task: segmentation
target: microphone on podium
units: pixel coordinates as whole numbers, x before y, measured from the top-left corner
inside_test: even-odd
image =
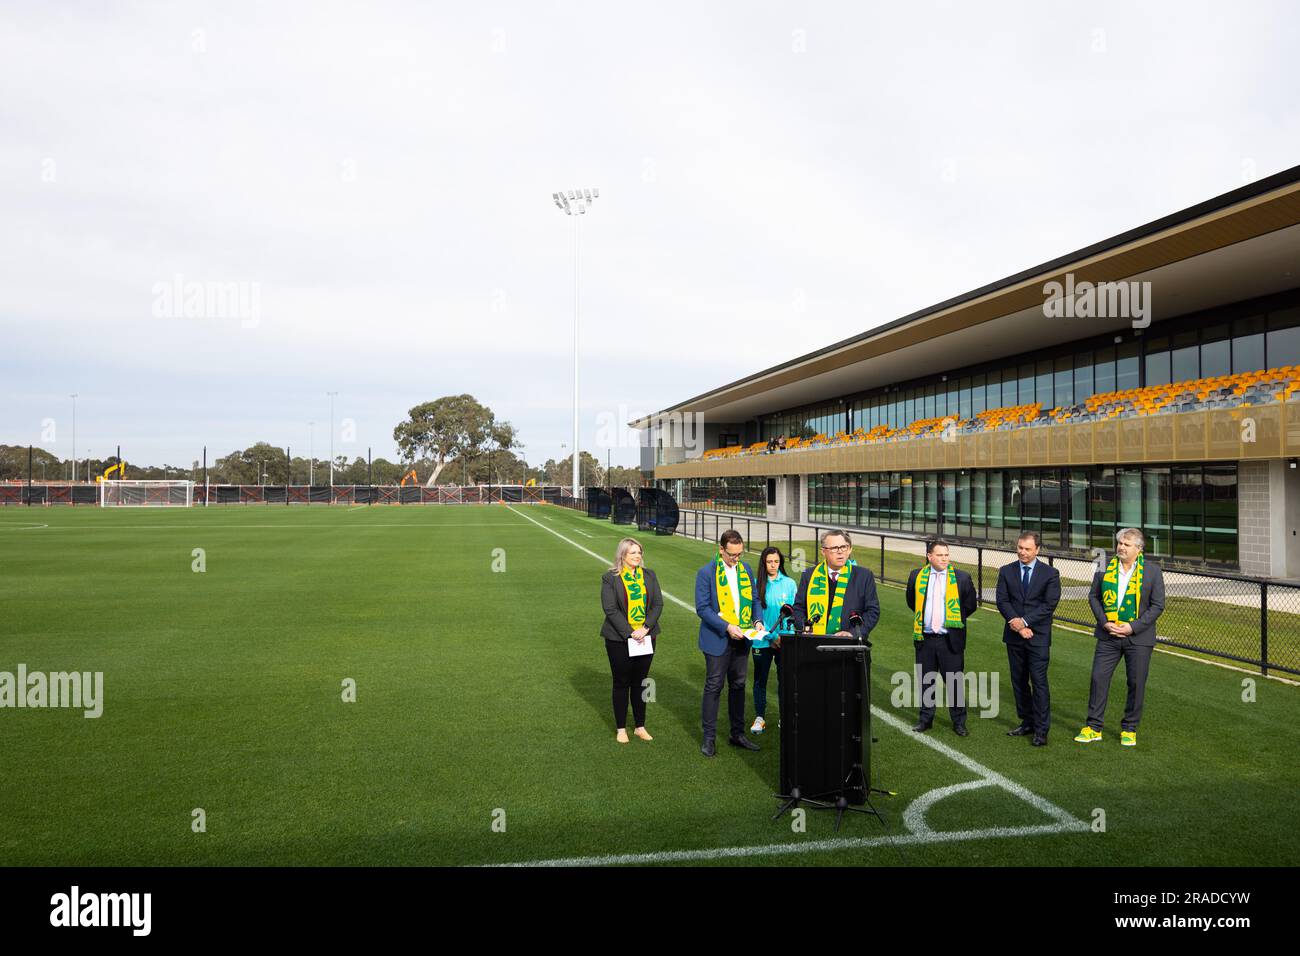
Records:
[[[865,623],[860,612],[855,611],[850,616],[848,621],[850,632],[856,640],[868,647],[872,646],[863,633],[863,629]]]

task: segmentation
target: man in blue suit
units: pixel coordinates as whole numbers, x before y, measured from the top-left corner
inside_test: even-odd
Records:
[[[763,628],[761,613],[755,610],[755,579],[751,570],[740,559],[745,550],[742,536],[736,530],[727,530],[720,536],[718,556],[699,570],[696,577],[695,601],[700,623],[698,645],[705,657],[706,677],[701,709],[703,737],[701,752],[708,758],[716,755],[716,727],[723,681],[728,683],[729,743],[752,752],[761,749],[744,735],[744,714],[750,642],[744,632]]]
[[[1050,725],[1050,702],[1048,678],[1052,622],[1061,594],[1059,574],[1056,569],[1038,559],[1041,536],[1035,531],[1023,531],[1017,541],[1018,560],[1001,567],[997,581],[996,604],[1005,621],[1003,639],[1008,651],[1011,681],[1020,724],[1009,732],[1009,736],[1031,736],[1032,746],[1045,746]]]

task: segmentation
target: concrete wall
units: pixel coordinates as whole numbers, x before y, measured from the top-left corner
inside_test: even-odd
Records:
[[[1238,528],[1239,557],[1241,572],[1248,574],[1268,575],[1272,573],[1271,558],[1271,540],[1269,504],[1271,494],[1270,461],[1252,462],[1243,461],[1239,464],[1238,477]]]
[[[766,516],[769,520],[796,523],[802,520],[802,515],[799,511],[800,503],[800,488],[804,483],[800,476],[780,476],[775,478],[776,484],[776,504],[767,506]]]
[[[1240,570],[1245,574],[1284,578],[1300,578],[1300,469],[1292,469],[1287,459],[1275,459],[1266,461],[1244,461],[1239,464],[1238,479],[1239,554]]]

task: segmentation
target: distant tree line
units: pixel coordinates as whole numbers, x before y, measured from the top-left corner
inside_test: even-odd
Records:
[[[397,484],[414,469],[418,484],[527,484],[568,485],[571,480],[572,455],[537,466],[528,464],[516,453],[521,446],[514,425],[497,419],[493,412],[469,395],[447,396],[413,407],[392,434],[403,457],[401,462],[339,455],[334,459],[334,484]],[[307,484],[310,477],[317,486],[330,483],[330,459],[296,456],[286,461],[286,449],[261,440],[250,447],[208,460],[208,480],[215,484]],[[637,488],[643,483],[640,469],[618,466],[608,470],[592,455],[584,450],[579,462],[582,485]],[[203,480],[202,460],[158,466],[138,464],[126,454],[128,480],[175,479]],[[73,477],[73,463],[41,448],[32,448],[32,481],[67,481]],[[0,481],[28,478],[28,447],[0,444]],[[83,458],[77,462],[76,480],[92,481],[118,462],[116,456]]]

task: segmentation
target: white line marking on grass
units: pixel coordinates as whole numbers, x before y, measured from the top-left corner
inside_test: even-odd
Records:
[[[339,525],[310,523],[306,524],[178,524],[167,525],[138,525],[126,524],[118,526],[102,525],[62,525],[51,527],[53,531],[157,530],[200,531],[213,529],[234,530],[286,529],[315,530],[335,530]],[[445,522],[421,523],[404,522],[400,523],[374,523],[365,525],[365,529],[376,528],[403,528],[433,530],[449,527],[479,528],[488,527],[518,527],[515,522]]]
[[[1010,827],[996,827],[971,830],[899,834],[864,838],[832,838],[807,842],[691,850],[663,851],[645,853],[550,859],[489,865],[495,867],[578,867],[672,863],[862,849],[880,846],[925,845],[1001,838],[1043,836],[1064,832],[1060,824],[1045,824]]]
[[[597,560],[607,564],[610,559],[602,556],[556,531],[542,524],[530,516],[521,512],[516,511],[511,507],[507,506],[508,510],[522,517],[555,536]],[[664,591],[663,596],[689,611],[695,614],[695,606],[684,601]]]
[[[912,732],[909,724],[873,705],[871,709],[873,717],[881,720],[920,744],[927,746],[960,765],[974,774],[1004,789],[1023,800],[1070,829],[1087,830],[1089,826],[1068,812],[1034,793],[1023,786],[988,768],[961,752],[927,735]]]
[[[914,800],[906,809],[903,816],[904,826],[913,833],[930,835],[936,832],[928,824],[925,818],[928,811],[933,804],[953,794],[995,785],[991,779],[981,778],[931,790]]]
[[[22,531],[23,530],[34,530],[48,528],[49,524],[6,525],[0,522],[0,530]]]
[[[952,747],[928,736],[913,733],[908,723],[874,705],[870,708],[872,717],[896,729],[907,738],[930,748],[974,774],[978,779],[928,791],[914,800],[904,811],[903,820],[912,833],[857,839],[835,839],[798,843],[683,851],[673,851],[563,859],[542,860],[504,865],[515,866],[588,866],[677,862],[861,848],[893,843],[897,845],[922,844],[1088,831],[1090,826],[1067,811]],[[1029,826],[987,828],[959,831],[934,831],[925,821],[925,815],[934,803],[954,793],[996,785],[1054,819],[1054,823]],[[607,559],[524,514],[516,512],[539,527],[601,562]],[[664,597],[693,612],[695,608],[665,590]]]

